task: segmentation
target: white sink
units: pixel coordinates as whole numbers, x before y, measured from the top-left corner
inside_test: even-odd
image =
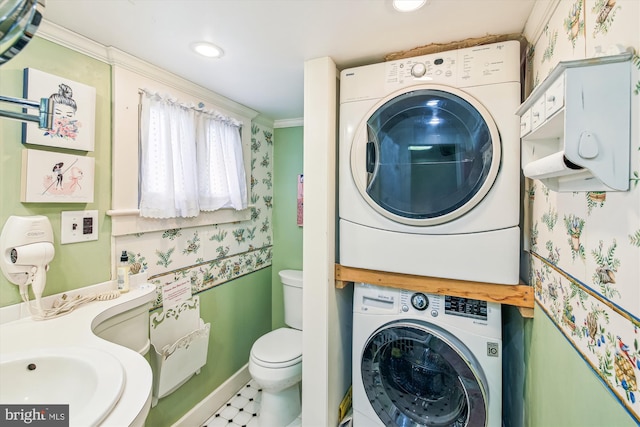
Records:
[[[0,354],[0,377],[4,386],[0,388],[0,404],[69,404],[70,426],[96,426],[108,415],[120,398],[124,385],[124,375],[122,366],[118,360],[107,352],[85,347],[66,347],[62,348],[42,348],[21,352]]]

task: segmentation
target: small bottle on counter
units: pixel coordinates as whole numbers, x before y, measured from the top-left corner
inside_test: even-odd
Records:
[[[119,263],[117,269],[117,288],[121,293],[125,293],[129,291],[129,274],[130,266],[128,262],[128,255],[126,250],[124,250],[121,255]]]

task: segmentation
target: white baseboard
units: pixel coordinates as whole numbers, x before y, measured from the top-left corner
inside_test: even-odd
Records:
[[[244,366],[194,407],[175,423],[172,427],[186,427],[201,426],[209,418],[221,407],[233,397],[241,388],[251,380],[247,363]]]

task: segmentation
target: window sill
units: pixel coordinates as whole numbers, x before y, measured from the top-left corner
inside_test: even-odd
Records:
[[[194,227],[206,225],[227,223],[250,220],[251,214],[251,206],[239,212],[233,209],[222,209],[212,212],[202,212],[197,217],[189,218],[179,218],[157,219],[140,217],[140,211],[137,209],[117,209],[107,211],[107,215],[111,216],[112,222],[112,236],[121,236],[139,233],[162,231],[169,229]]]

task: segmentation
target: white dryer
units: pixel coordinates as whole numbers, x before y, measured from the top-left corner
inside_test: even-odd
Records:
[[[355,284],[354,294],[353,344],[353,426],[358,427],[436,427],[500,427],[502,423],[502,371],[501,308],[499,304],[441,295],[434,295],[364,284]]]
[[[520,155],[519,120],[515,113],[520,103],[520,44],[517,40],[347,69],[341,72],[339,153],[339,215],[340,263],[347,266],[418,275],[505,284],[517,284],[519,280],[520,233],[519,227]]]

